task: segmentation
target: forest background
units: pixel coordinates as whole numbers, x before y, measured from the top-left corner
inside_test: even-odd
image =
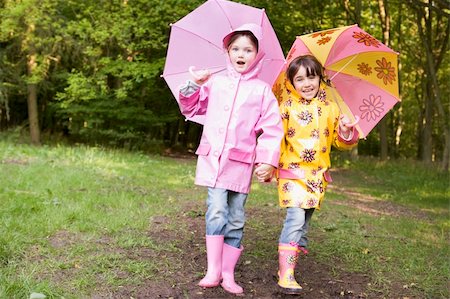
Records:
[[[192,150],[197,146],[202,127],[184,120],[172,95],[161,77],[170,33],[170,24],[175,22],[204,2],[200,0],[14,0],[0,0],[0,131],[17,131],[35,145],[57,141],[103,145],[143,151]],[[293,1],[246,0],[238,2],[265,9],[286,53],[298,35],[357,23],[363,29],[399,53],[399,86],[402,101],[395,106],[352,154],[376,156],[383,160],[394,158],[418,159],[427,164],[435,164],[445,170],[449,170],[450,133],[449,108],[450,55],[448,55],[450,28],[450,3],[445,0],[315,0]]]

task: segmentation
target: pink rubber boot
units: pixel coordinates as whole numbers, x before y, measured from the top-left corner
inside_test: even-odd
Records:
[[[224,240],[224,235],[207,235],[206,238],[207,262],[207,272],[205,276],[198,284],[201,287],[206,288],[215,287],[219,285],[221,280],[222,266],[222,259]]]
[[[225,243],[224,243],[223,247],[222,270],[222,281],[221,285],[225,291],[234,294],[243,294],[243,288],[237,284],[234,279],[234,273],[235,267],[243,250],[242,245],[240,248],[236,248]]]

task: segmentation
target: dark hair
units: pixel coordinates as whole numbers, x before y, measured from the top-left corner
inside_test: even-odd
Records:
[[[321,81],[329,85],[329,83],[325,78],[324,72],[324,68],[320,62],[312,55],[305,55],[297,57],[291,61],[286,72],[288,78],[292,85],[294,85],[293,81],[295,76],[302,65],[306,70],[306,76],[319,76]]]
[[[245,31],[236,31],[232,33],[228,39],[226,46],[226,49],[229,50],[230,45],[237,39],[240,37],[244,36],[248,37],[255,47],[258,53],[259,43],[258,45],[258,40],[252,32],[247,30]]]

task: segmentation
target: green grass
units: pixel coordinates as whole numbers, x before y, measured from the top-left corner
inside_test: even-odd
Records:
[[[28,298],[31,292],[45,293],[49,298],[59,298],[71,294],[75,297],[88,293],[94,288],[99,276],[110,286],[128,282],[131,278],[136,284],[141,278],[156,275],[158,268],[147,261],[136,261],[126,258],[120,252],[107,252],[105,244],[99,243],[98,239],[107,238],[109,243],[124,249],[136,246],[159,249],[141,233],[148,229],[148,219],[153,215],[162,215],[175,212],[178,207],[166,208],[179,192],[191,187],[194,173],[193,162],[181,162],[157,156],[150,157],[140,153],[130,153],[90,147],[71,147],[61,146],[36,148],[24,145],[0,142],[0,263],[1,267],[0,298]],[[64,255],[49,245],[54,239],[64,243]],[[134,274],[123,281],[116,277],[121,270]],[[77,269],[69,272],[73,277],[64,277],[64,269]],[[51,276],[61,276],[61,281],[54,283]]]
[[[450,222],[450,194],[448,173],[443,173],[426,167],[415,161],[396,161],[380,162],[374,159],[360,157],[357,162],[351,162],[337,155],[333,165],[345,170],[344,188],[357,192],[363,196],[370,196],[380,213],[375,215],[354,207],[349,203],[342,205],[349,199],[347,195],[332,191],[327,191],[327,195],[322,209],[314,213],[310,230],[310,250],[324,263],[333,267],[337,273],[341,270],[368,274],[373,278],[368,289],[381,297],[391,298],[390,289],[394,283],[400,285],[396,287],[407,289],[420,298],[449,298],[450,260],[449,236]],[[271,187],[255,185],[253,196],[258,198],[256,205],[271,206],[275,200]],[[251,226],[266,232],[266,236],[277,236],[281,227],[268,227],[264,220],[254,220]],[[273,246],[269,241],[263,240],[257,247],[261,249],[254,254],[257,256],[269,256]],[[253,203],[249,200],[249,206],[254,207]]]
[[[444,199],[450,198],[450,177],[448,173],[437,171],[437,167],[430,166],[426,167],[422,164],[416,161],[408,160],[391,160],[383,162],[361,157],[357,163],[351,164],[352,173],[350,175],[353,180],[354,188],[361,192],[370,194],[380,198],[403,204],[425,209],[438,211],[448,210],[449,206],[449,201]]]
[[[33,147],[8,141],[0,141],[0,278],[0,298],[29,298],[32,292],[45,294],[49,298],[77,298],[109,293],[124,285],[137,286],[144,280],[155,279],[170,261],[148,257],[147,248],[156,256],[161,252],[180,253],[175,243],[167,243],[163,246],[148,236],[150,229],[149,219],[154,216],[173,216],[183,212],[189,217],[198,217],[203,211],[182,211],[181,203],[199,191],[193,188],[195,161],[92,147],[60,145]],[[367,214],[361,210],[337,203],[345,202],[345,195],[330,190],[322,210],[314,214],[311,230],[311,250],[324,262],[346,271],[369,273],[372,278],[371,287],[388,298],[391,284],[399,283],[413,290],[421,298],[449,298],[448,284],[449,276],[449,201],[448,176],[426,168],[417,163],[394,161],[384,163],[363,159],[354,163],[337,163],[337,166],[348,168],[345,185],[353,190],[373,196],[380,203],[400,204],[420,216],[401,215],[397,216]],[[249,219],[249,226],[260,235],[251,254],[258,260],[272,258],[273,244],[280,228],[276,226],[267,227],[264,217]],[[281,223],[283,215],[278,208],[275,186],[255,184],[248,205],[249,209],[275,215]],[[168,224],[171,230],[186,229]]]

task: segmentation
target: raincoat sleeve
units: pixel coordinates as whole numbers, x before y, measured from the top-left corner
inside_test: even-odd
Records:
[[[340,131],[339,121],[340,117],[340,113],[338,107],[333,105],[333,114],[335,117],[334,125],[333,146],[340,150],[348,150],[354,147],[358,143],[359,139],[359,133],[355,127],[354,126],[350,132],[350,133],[348,138],[344,137]]]
[[[283,130],[278,103],[270,88],[267,86],[264,91],[260,117],[255,127],[255,131],[260,134],[257,140],[255,163],[262,163],[269,164],[275,167],[278,167],[280,152],[280,147],[281,141],[284,135]]]
[[[210,80],[204,84],[205,85],[200,86],[193,82],[189,81],[184,85],[180,87],[179,98],[179,106],[182,114],[190,119],[196,115],[205,115],[208,104],[209,84]]]

